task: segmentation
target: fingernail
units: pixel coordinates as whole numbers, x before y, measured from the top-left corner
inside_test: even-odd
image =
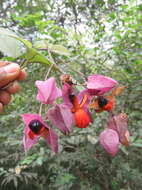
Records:
[[[7,73],[14,73],[18,71],[19,69],[20,71],[20,68],[18,64],[14,63],[10,64],[4,67],[4,68]]]

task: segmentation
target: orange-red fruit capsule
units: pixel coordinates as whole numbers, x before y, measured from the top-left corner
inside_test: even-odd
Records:
[[[31,130],[30,130],[28,134],[30,139],[32,139],[33,140],[35,135],[34,134]]]
[[[76,125],[78,128],[85,128],[89,125],[90,121],[91,123],[89,115],[87,113],[84,109],[79,109],[74,113]]]
[[[114,103],[112,101],[108,101],[108,102],[103,108],[103,110],[111,111],[113,109]]]

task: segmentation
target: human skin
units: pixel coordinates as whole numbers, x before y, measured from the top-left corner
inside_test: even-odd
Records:
[[[0,113],[3,112],[4,108],[4,106],[10,103],[11,99],[11,95],[16,93],[19,92],[20,88],[19,81],[24,80],[26,78],[26,74],[25,70],[22,70],[18,64],[4,61],[0,61]]]

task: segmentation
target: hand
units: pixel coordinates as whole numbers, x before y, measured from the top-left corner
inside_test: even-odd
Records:
[[[11,94],[15,94],[16,93],[20,90],[20,86],[18,82],[18,81],[23,80],[26,78],[26,72],[23,70],[21,70],[19,65],[15,63],[8,62],[2,61],[0,61],[0,114],[3,110],[4,106],[5,105],[9,103],[10,103],[11,98]]]

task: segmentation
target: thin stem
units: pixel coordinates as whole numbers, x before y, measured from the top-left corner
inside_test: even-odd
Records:
[[[73,68],[69,65],[70,63],[69,61],[68,64],[67,64],[70,69],[75,72],[76,72],[86,83],[87,79],[83,73]],[[66,65],[64,61],[64,59],[63,61],[60,57],[59,60],[65,65]]]
[[[65,72],[61,70],[55,62],[53,58],[49,49],[48,47],[48,49],[46,48],[42,49],[39,50],[43,50],[48,50],[48,51],[50,62],[52,62],[54,67],[60,72],[60,73],[65,74]],[[87,79],[83,73],[74,69],[70,66],[68,65],[72,71],[76,72],[86,83]],[[66,63],[60,58],[59,61],[60,61],[64,64]]]
[[[24,60],[20,65],[21,69],[24,69],[28,63],[28,60]]]
[[[80,76],[86,83],[87,79],[82,72],[76,70],[72,68],[71,69],[77,73],[79,76],[80,74]]]
[[[52,63],[47,72],[45,76],[45,81],[47,79],[54,65],[54,63]]]
[[[39,115],[41,116],[42,115],[42,111],[43,105],[41,102],[39,110]]]
[[[50,61],[53,65],[60,73],[64,74],[66,73],[62,71],[55,62],[53,58],[49,49],[50,48],[47,49],[48,51]]]

